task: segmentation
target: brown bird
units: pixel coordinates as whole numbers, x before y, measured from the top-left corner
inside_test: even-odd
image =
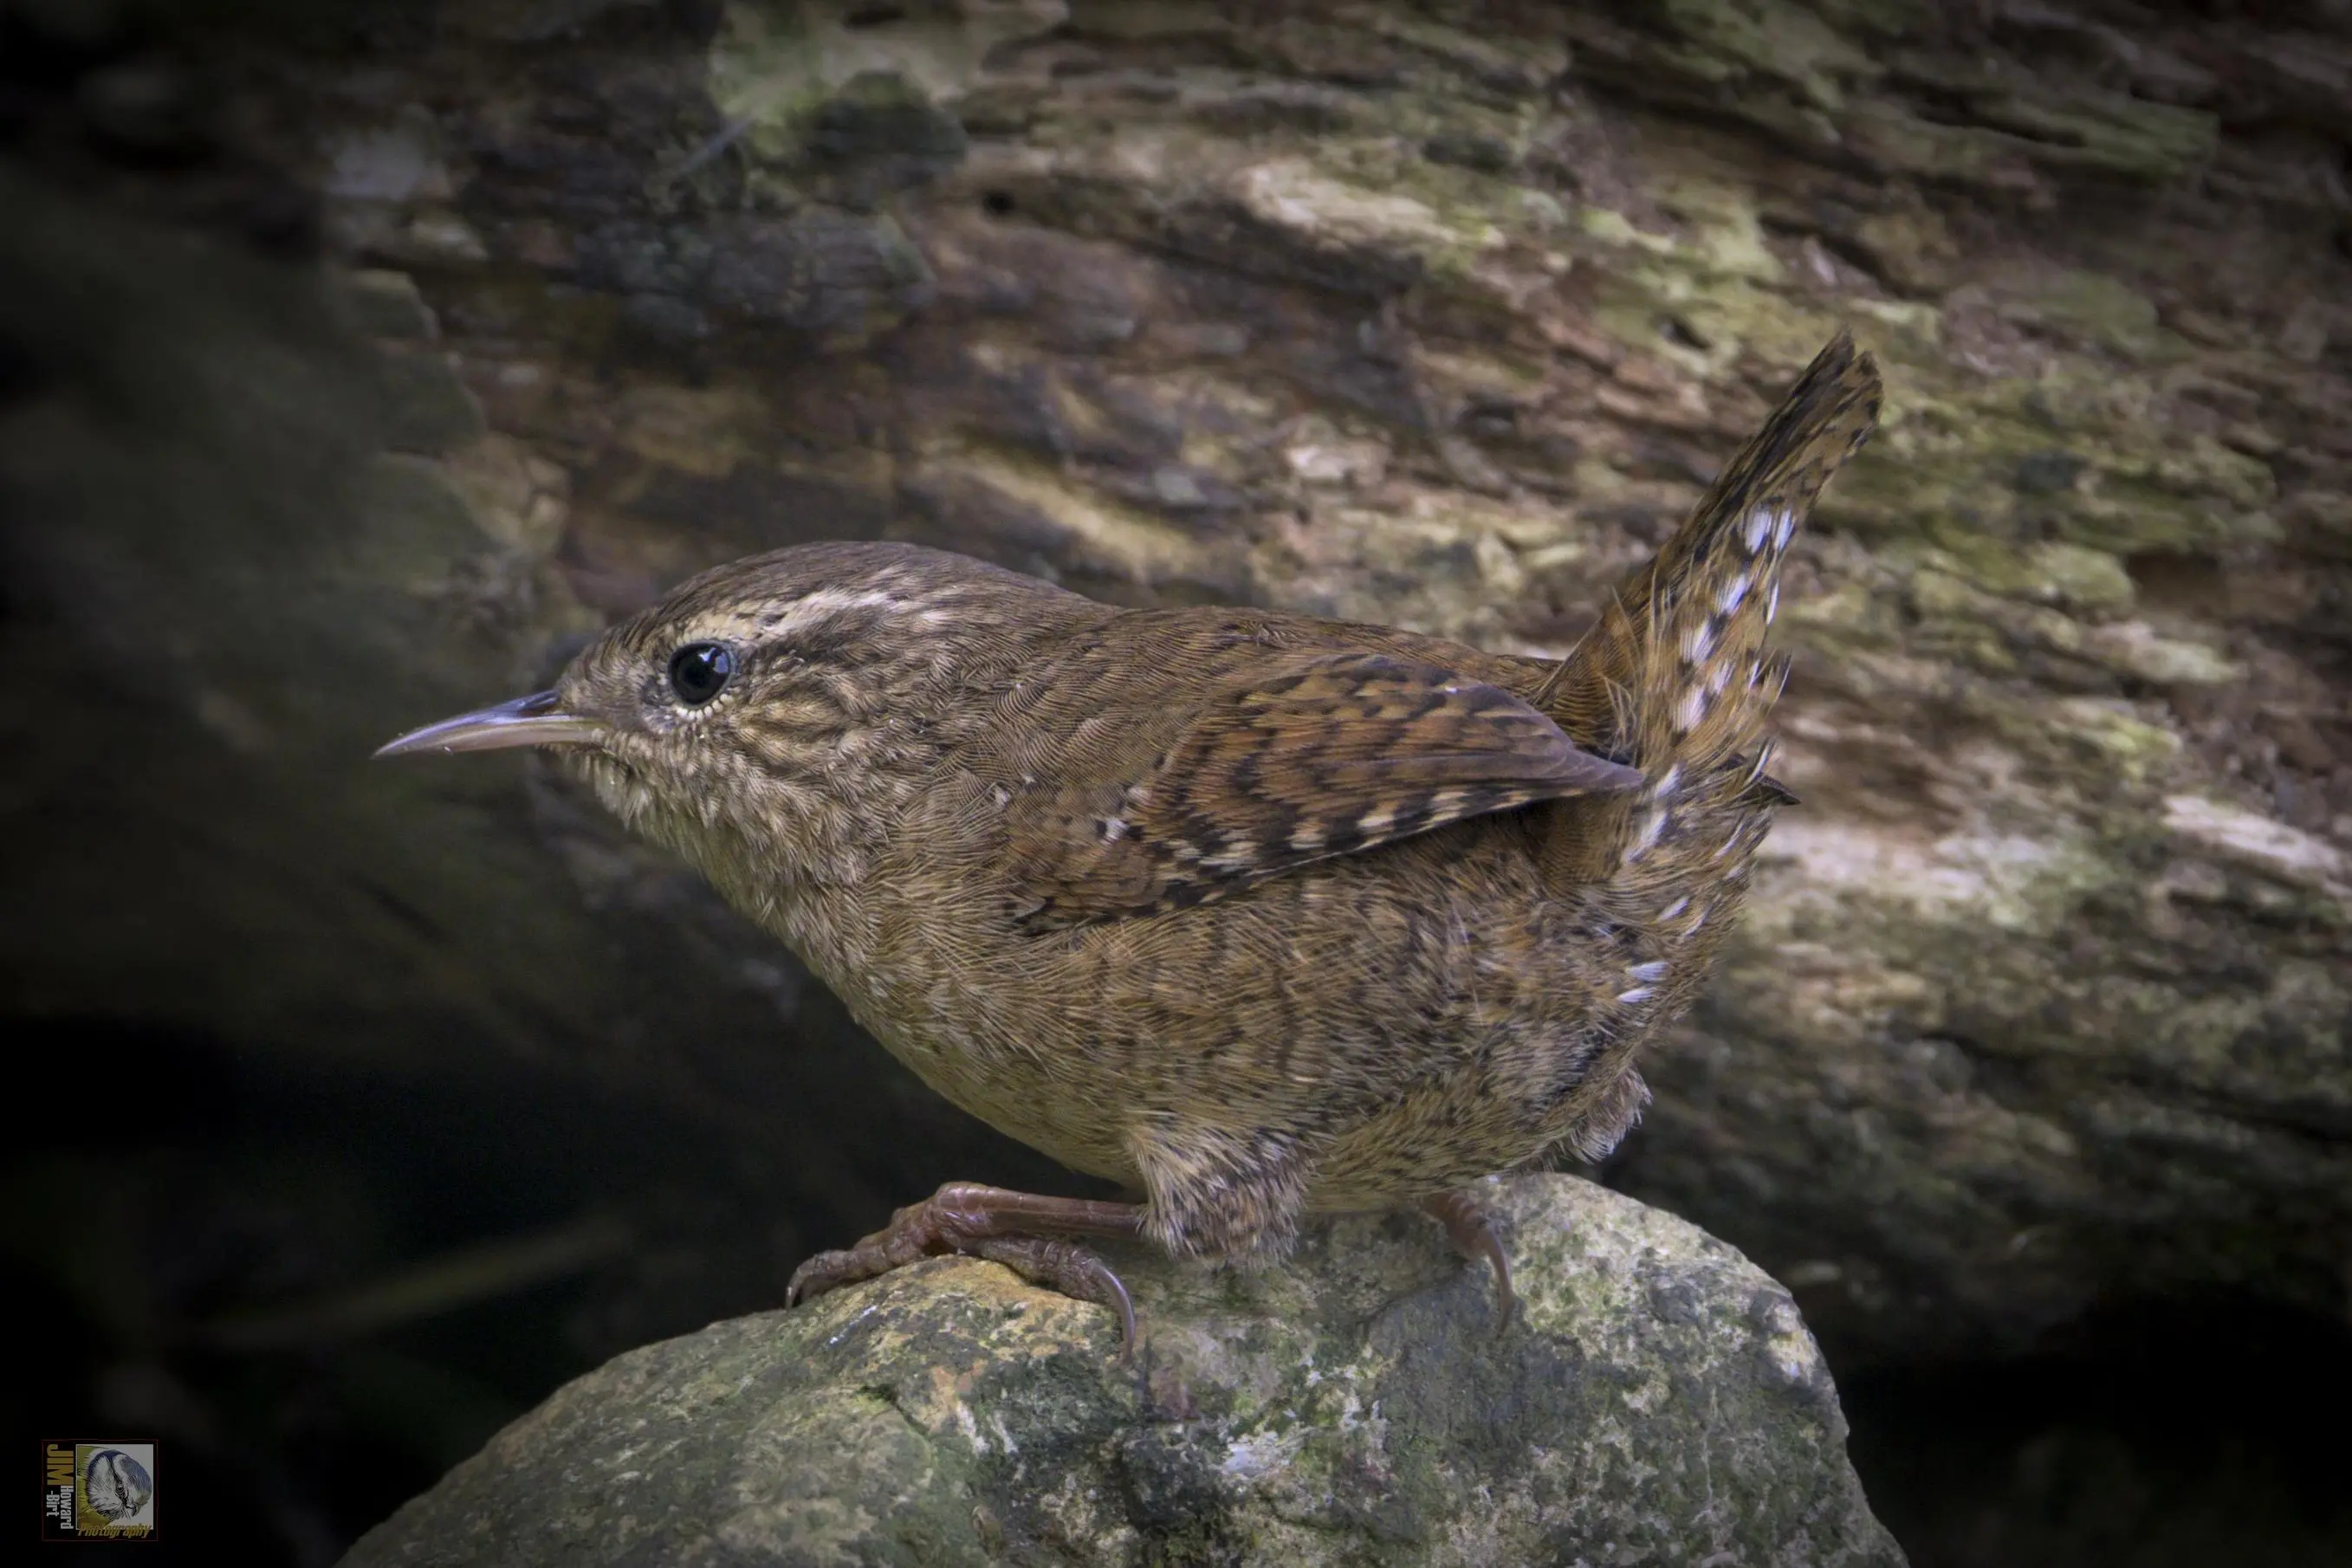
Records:
[[[1134,1321],[1123,1287],[1083,1239],[1140,1235],[1174,1255],[1244,1258],[1280,1252],[1306,1214],[1423,1205],[1510,1290],[1504,1251],[1461,1188],[1481,1175],[1612,1150],[1647,1100],[1636,1049],[1687,1006],[1735,913],[1778,802],[1765,727],[1788,667],[1765,650],[1784,552],[1828,477],[1873,428],[1880,390],[1874,364],[1841,332],[1653,560],[1621,584],[1598,625],[1562,662],[1502,656],[1401,630],[1250,609],[1118,610],[972,559],[894,543],[833,543],[787,549],[708,571],[582,652],[552,689],[413,731],[378,753],[554,746],[628,826],[686,857],[734,904],[793,949],[889,1051],[952,1102],[1072,1167],[1128,1184],[1140,1204],[1069,1199],[953,1183],[850,1248],[810,1258],[791,1284],[796,1300],[945,1251],[984,1257]]]

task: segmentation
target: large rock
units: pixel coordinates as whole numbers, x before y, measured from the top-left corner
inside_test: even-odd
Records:
[[[1845,1427],[1829,1373],[1789,1294],[1730,1248],[1677,1219],[1571,1177],[1532,1177],[1489,1184],[1484,1197],[1513,1235],[1524,1317],[1496,1339],[1487,1272],[1455,1261],[1434,1225],[1416,1215],[1351,1219],[1315,1230],[1286,1264],[1247,1275],[1122,1257],[1144,1328],[1141,1353],[1122,1364],[1111,1314],[1031,1287],[992,1263],[934,1261],[793,1310],[746,1318],[635,1352],[570,1384],[358,1544],[345,1568],[867,1563],[1561,1564],[1589,1563],[1899,1565],[1903,1556],[1869,1512],[1844,1454]]]

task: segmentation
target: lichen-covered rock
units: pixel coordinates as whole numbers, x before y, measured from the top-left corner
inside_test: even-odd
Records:
[[[1287,1264],[1246,1273],[1122,1258],[1144,1323],[1141,1352],[1122,1363],[1112,1314],[1028,1286],[996,1265],[942,1259],[792,1310],[738,1320],[632,1352],[567,1386],[359,1543],[345,1568],[642,1564],[992,1563],[1536,1564],[1598,1563],[1893,1565],[1902,1554],[1870,1513],[1844,1455],[1845,1427],[1830,1376],[1788,1293],[1738,1255],[1685,1223],[1571,1177],[1537,1176],[1487,1184],[1482,1194],[1513,1236],[1524,1314],[1497,1339],[1487,1273],[1455,1261],[1433,1224],[1414,1215],[1352,1218],[1314,1231]]]

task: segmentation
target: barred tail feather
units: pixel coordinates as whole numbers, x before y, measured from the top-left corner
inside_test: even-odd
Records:
[[[1764,645],[1778,607],[1780,568],[1786,550],[1832,473],[1866,439],[1877,418],[1881,388],[1874,364],[1843,330],[1812,362],[1760,430],[1722,471],[1687,520],[1654,559],[1620,585],[1600,624],[1570,655],[1538,704],[1582,745],[1642,769],[1650,787],[1628,796],[1590,802],[1565,815],[1553,868],[1580,881],[1604,877],[1648,847],[1643,823],[1629,814],[1653,812],[1662,826],[1679,783],[1698,784],[1731,765],[1761,773],[1765,724],[1787,676],[1786,658],[1769,656]]]

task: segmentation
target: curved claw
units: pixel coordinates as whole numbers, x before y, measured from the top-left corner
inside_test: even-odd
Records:
[[[1119,1318],[1121,1333],[1121,1361],[1131,1360],[1137,1335],[1137,1320],[1130,1295],[1120,1278],[1099,1258],[1080,1249],[1071,1248],[1077,1255],[1085,1282],[1094,1289],[1087,1298],[1115,1311]]]
[[[813,1255],[797,1267],[788,1283],[785,1297],[787,1307],[796,1307],[824,1294],[845,1281],[822,1277],[828,1268],[846,1263],[848,1254],[839,1250],[828,1250]]]
[[[1426,1199],[1422,1207],[1444,1225],[1457,1253],[1469,1261],[1486,1260],[1493,1269],[1498,1299],[1496,1337],[1507,1331],[1517,1306],[1508,1256],[1489,1218],[1466,1193],[1450,1192]]]
[[[795,1307],[866,1279],[876,1279],[930,1253],[915,1253],[903,1258],[894,1255],[897,1249],[877,1245],[889,1238],[890,1232],[877,1232],[850,1248],[839,1248],[814,1256],[793,1271],[793,1278],[783,1288],[783,1306]]]
[[[1137,1319],[1129,1294],[1120,1279],[1098,1259],[1091,1259],[1092,1266],[1101,1283],[1115,1298],[1113,1301],[1102,1303],[1112,1307],[1119,1315],[1121,1330],[1120,1360],[1124,1362],[1132,1362],[1138,1334]]]

